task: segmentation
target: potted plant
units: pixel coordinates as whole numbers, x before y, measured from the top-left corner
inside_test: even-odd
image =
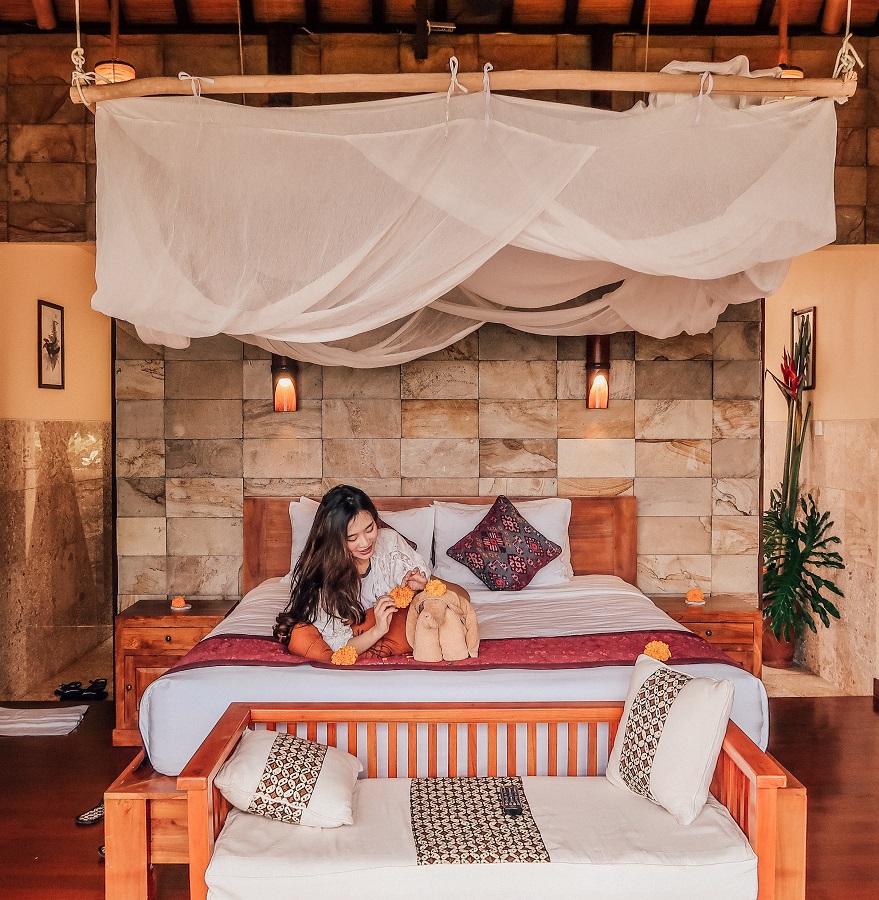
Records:
[[[845,568],[842,557],[833,547],[841,542],[831,531],[833,525],[829,512],[820,512],[811,493],[801,496],[799,484],[801,462],[811,414],[811,401],[804,404],[803,390],[812,341],[809,323],[804,318],[790,355],[785,350],[781,369],[782,379],[769,372],[784,396],[788,407],[787,430],[782,483],[772,490],[768,508],[763,515],[763,564],[762,601],[764,621],[763,650],[764,662],[773,667],[787,667],[792,663],[795,638],[803,634],[805,627],[816,633],[815,614],[825,627],[830,625],[830,617],[839,618],[839,612],[828,595],[843,596],[842,591],[826,575],[828,570]]]

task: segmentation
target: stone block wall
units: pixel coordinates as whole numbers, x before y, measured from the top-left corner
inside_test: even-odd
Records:
[[[112,571],[111,448],[110,423],[93,422],[52,422],[0,419],[0,560],[0,631],[3,635],[3,652],[0,656],[0,698],[11,700],[52,698],[34,697],[30,690],[111,636],[113,599]]]
[[[186,352],[141,344],[128,324],[118,323],[116,371],[117,533],[120,608],[148,595],[236,596],[239,592],[243,496],[319,494],[339,482],[355,483],[374,495],[636,495],[639,500],[639,585],[647,592],[681,593],[689,589],[756,595],[761,441],[762,330],[759,303],[730,308],[712,334],[658,340],[627,332],[612,337],[611,402],[607,411],[585,408],[584,338],[534,336],[490,324],[453,346],[402,366],[368,370],[299,365],[300,409],[292,415],[272,411],[270,360],[265,352],[225,337],[194,341]]]

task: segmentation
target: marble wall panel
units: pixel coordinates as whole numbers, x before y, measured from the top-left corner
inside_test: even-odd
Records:
[[[558,496],[558,480],[551,478],[480,478],[478,485],[478,495],[488,497],[502,495],[513,497],[522,496],[544,497]]]
[[[687,335],[683,333],[674,337],[663,339],[637,334],[635,342],[635,359],[640,360],[711,360],[713,351],[713,340],[710,334]]]
[[[243,401],[243,433],[245,438],[257,438],[320,439],[323,432],[321,400],[311,400],[299,399],[295,413],[283,413],[275,412],[272,400],[249,399]]]
[[[136,557],[141,556],[158,556],[165,555],[167,551],[166,538],[167,534],[166,521],[165,517],[149,517],[121,518],[117,519],[116,530],[117,552],[120,556]]]
[[[478,379],[479,363],[470,361],[451,361],[425,362],[421,360],[405,364],[402,368],[402,396],[404,400],[471,399],[478,397]],[[396,396],[401,396],[399,384]]]
[[[557,473],[557,441],[535,439],[527,440],[499,439],[479,440],[479,476],[485,478],[508,477],[555,477]]]
[[[316,440],[284,439],[248,439],[243,442],[243,474],[245,478],[313,478],[320,477],[322,472],[321,455],[321,442]],[[202,470],[179,473],[187,475],[210,474]],[[241,468],[237,472],[215,473],[233,476],[241,472]],[[242,449],[239,441],[238,446],[239,455]]]
[[[149,557],[135,557],[119,556],[117,562],[117,588],[120,594],[143,595],[164,595],[168,594],[167,581],[167,567],[168,557],[164,555]]]
[[[402,496],[417,497],[464,497],[475,496],[480,493],[478,478],[447,478],[439,477],[413,478],[407,477],[402,479]]]
[[[168,519],[167,532],[167,552],[169,556],[179,557],[192,556],[235,556],[239,554],[243,545],[241,518],[178,517]]]
[[[322,443],[322,471],[325,476],[339,477],[346,481],[368,478],[399,478],[401,474],[401,441],[397,439],[325,439]],[[315,465],[320,471],[321,465],[319,455]],[[286,474],[293,474],[293,470],[288,469]],[[255,472],[251,474],[267,474]]]
[[[711,537],[711,551],[713,555],[732,554],[744,554],[757,555],[759,548],[759,517],[753,516],[712,516]]]
[[[227,335],[216,335],[209,337],[193,339],[188,347],[184,349],[165,348],[165,356],[166,360],[177,360],[189,362],[198,361],[237,361],[243,358],[243,343]]]
[[[711,557],[707,555],[652,555],[638,553],[638,585],[646,594],[684,594],[692,588],[699,588],[708,594],[711,589]]]
[[[728,438],[712,441],[711,459],[712,473],[715,478],[758,478],[761,470],[761,448],[759,440],[751,438],[747,439]]]
[[[160,477],[165,475],[165,441],[159,440],[117,439],[115,443],[116,463],[116,474],[118,478]]]
[[[471,478],[477,469],[479,456],[479,442],[475,439],[423,439],[407,438],[400,441],[400,473],[405,478]]]
[[[714,398],[722,400],[748,400],[760,396],[763,378],[763,367],[760,361],[725,360],[714,362]]]
[[[556,338],[552,336],[538,335],[512,329],[503,325],[488,323],[477,331],[479,342],[479,359],[495,361],[506,360],[546,360],[554,362],[557,358]]]
[[[730,594],[754,596],[757,594],[759,561],[757,556],[753,554],[737,554],[733,555],[716,555],[712,557],[711,584],[712,592],[716,594]]]
[[[392,403],[385,399],[359,399],[355,400],[325,399],[322,408],[322,433],[324,438],[395,438],[401,436],[401,407],[399,402]]]
[[[479,359],[479,335],[477,330],[456,342],[442,349],[421,357],[421,361],[444,361],[467,360],[474,361]]]
[[[712,493],[712,481],[706,478],[635,477],[635,495],[638,499],[638,516],[706,517],[711,515]]]
[[[640,516],[638,520],[638,551],[647,555],[704,555],[711,552],[711,520],[707,517],[681,517],[677,516],[655,517]]]
[[[558,429],[557,436],[561,439],[634,439],[634,401],[618,400],[610,403],[606,409],[588,409],[584,400],[559,400],[557,404]]]
[[[196,361],[170,360],[166,350],[165,377],[165,399],[195,399],[199,400],[212,399],[241,399],[243,392],[243,378],[241,362],[230,360],[206,360]]]
[[[160,359],[142,360],[117,359],[115,366],[115,388],[117,401],[134,400],[164,400],[164,361]]]
[[[185,517],[240,517],[243,512],[243,480],[239,478],[206,478],[171,478],[167,479],[166,504],[168,518]]]
[[[474,438],[479,436],[479,401],[475,400],[403,400],[401,407],[401,432],[403,438]]]
[[[561,439],[558,442],[558,478],[618,478],[633,477],[635,473],[635,444],[632,440],[616,439],[595,439],[583,440]]]
[[[224,556],[176,556],[167,558],[167,593],[171,595],[198,596],[214,596],[233,597],[240,594],[240,583],[241,560],[240,551],[234,555]]]
[[[629,496],[634,495],[634,479],[628,478],[558,478],[557,483],[557,492],[559,496]]]
[[[749,516],[757,516],[759,511],[759,479],[750,478],[719,478],[713,480],[712,499],[714,516],[738,515]]]
[[[118,477],[116,483],[117,501],[117,513],[119,517],[139,516],[152,517],[165,515],[165,501],[166,483],[163,477],[143,478],[128,478]]]
[[[165,417],[162,400],[116,400],[116,434],[118,439],[151,439],[158,440],[164,438],[165,424]]]
[[[692,439],[703,439],[711,437],[712,427],[712,400],[635,400],[635,430],[636,438],[659,440]]]
[[[244,400],[272,400],[272,386],[271,361],[267,357],[266,359],[247,359],[243,360],[242,379],[242,392]],[[299,385],[297,385],[297,393],[299,390]]]
[[[636,395],[639,399],[682,400],[712,400],[712,369],[710,360],[700,361],[640,361],[635,363]]]
[[[204,476],[227,477],[240,477],[242,473],[242,441],[233,439],[214,439],[212,440],[168,440],[164,442],[166,467],[165,473],[169,477],[191,477]]]
[[[756,400],[715,400],[713,406],[712,438],[717,439],[735,438],[740,439],[759,439],[760,431],[760,402]]]
[[[710,477],[712,461],[712,446],[710,441],[698,440],[673,440],[669,441],[647,440],[637,440],[635,444],[635,471],[639,477]]]
[[[364,377],[363,371],[341,367],[326,367],[323,371],[322,387],[324,399],[338,399],[379,398],[400,399],[400,367],[389,367],[369,370],[369,377]]]
[[[243,493],[245,497],[302,496],[320,496],[324,491],[324,480],[317,478],[244,478],[243,483]]]
[[[718,322],[731,322],[735,321],[752,322],[757,322],[762,321],[763,313],[763,301],[756,300],[741,304],[732,304],[718,316]]]
[[[242,437],[242,426],[243,416],[241,400],[222,400],[216,399],[209,403],[199,400],[165,400],[163,413],[164,427],[163,436],[170,439],[195,439],[206,440],[226,438],[231,439]],[[118,428],[119,403],[117,401],[117,432]]]
[[[540,360],[534,361],[525,360],[517,362],[495,361],[479,362],[479,399],[517,400],[528,399],[556,400],[556,362]]]
[[[714,346],[713,359],[718,360],[754,360],[760,358],[761,350],[762,331],[759,322],[719,322],[714,331]]]
[[[558,431],[556,403],[552,401],[536,400],[503,400],[499,401],[485,400],[479,404],[479,435],[483,438],[556,438]]]

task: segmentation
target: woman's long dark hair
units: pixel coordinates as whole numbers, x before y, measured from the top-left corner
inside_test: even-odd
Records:
[[[362,623],[365,615],[361,600],[361,581],[347,544],[348,526],[360,512],[367,511],[378,524],[378,513],[371,499],[360,489],[346,485],[339,485],[327,492],[321,501],[303,551],[293,570],[290,600],[285,610],[278,615],[273,631],[276,640],[285,644],[289,643],[291,629],[297,624],[314,622],[322,606],[328,614],[354,624]]]

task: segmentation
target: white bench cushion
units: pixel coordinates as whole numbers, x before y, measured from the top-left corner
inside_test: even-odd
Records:
[[[756,858],[747,840],[724,808],[711,797],[692,825],[680,826],[666,810],[601,778],[524,777],[526,795],[552,864],[451,865],[418,866],[410,824],[409,779],[368,779],[357,782],[353,825],[331,830],[295,827],[232,810],[217,843],[206,877],[212,900],[254,900],[307,897],[311,900],[334,900],[347,895],[380,897],[384,900],[447,900],[451,896],[481,900],[515,900],[567,891],[570,896],[612,900],[674,898],[725,900],[754,900],[757,895]]]

